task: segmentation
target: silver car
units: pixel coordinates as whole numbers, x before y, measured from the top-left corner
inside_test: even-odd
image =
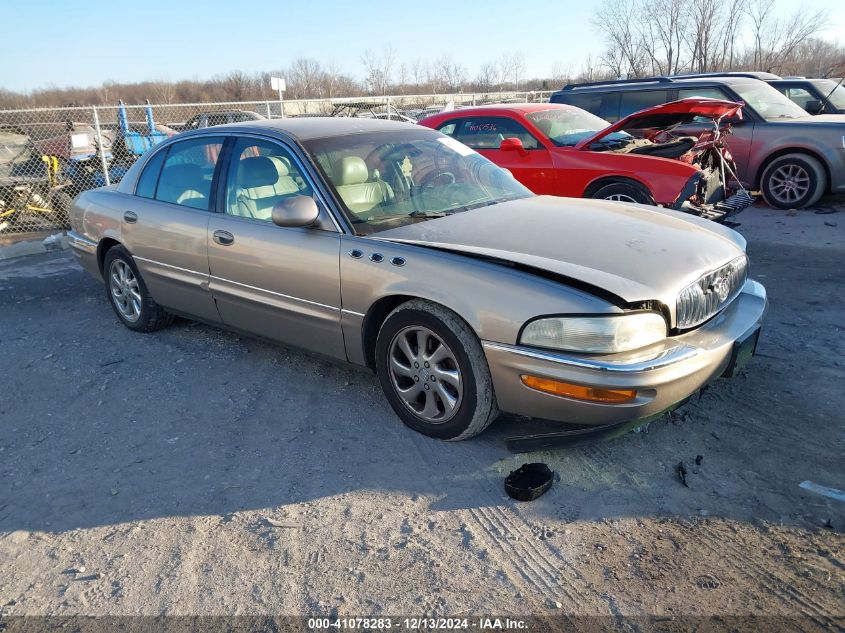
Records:
[[[349,118],[304,118],[245,123],[189,132],[167,140],[137,162],[117,186],[84,192],[76,199],[69,240],[84,269],[105,281],[106,293],[121,323],[143,333],[167,326],[177,314],[299,346],[375,370],[391,406],[406,425],[428,435],[453,441],[480,433],[501,411],[565,422],[600,425],[639,419],[670,408],[715,378],[738,371],[754,351],[767,300],[763,286],[748,279],[744,238],[727,228],[671,211],[615,202],[534,196],[509,174],[464,145],[433,130],[398,122]]]

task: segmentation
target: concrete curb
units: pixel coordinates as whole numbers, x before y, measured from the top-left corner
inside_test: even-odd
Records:
[[[42,254],[56,251],[65,250],[69,247],[66,234],[62,233],[56,233],[43,239],[27,240],[4,245],[0,245],[0,261],[26,256]]]

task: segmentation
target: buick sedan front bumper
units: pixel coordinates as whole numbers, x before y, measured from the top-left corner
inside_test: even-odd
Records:
[[[515,414],[563,422],[591,425],[604,425],[632,421],[660,413],[686,398],[714,379],[724,374],[736,357],[737,341],[755,340],[767,308],[766,292],[761,284],[749,279],[735,300],[713,319],[692,331],[668,338],[664,342],[635,352],[598,356],[557,352],[522,346],[483,341],[483,348],[489,365],[500,410]],[[637,395],[630,401],[622,403],[597,402],[555,395],[528,387],[522,382],[525,375],[603,390],[635,390]]]

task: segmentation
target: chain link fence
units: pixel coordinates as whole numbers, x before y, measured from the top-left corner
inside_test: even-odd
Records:
[[[169,137],[187,130],[252,120],[310,116],[366,117],[416,122],[451,105],[457,108],[483,104],[549,101],[550,92],[511,92],[507,93],[367,97],[310,100],[147,105],[127,105],[40,109],[0,110],[0,236],[66,228],[73,198],[82,191],[119,182],[130,166],[149,149]]]

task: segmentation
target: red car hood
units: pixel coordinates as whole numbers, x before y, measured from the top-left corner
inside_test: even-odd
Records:
[[[582,140],[575,145],[575,149],[583,149],[612,133],[629,128],[641,129],[668,128],[676,125],[692,122],[697,116],[715,120],[723,117],[736,115],[741,118],[742,113],[741,109],[744,104],[730,101],[704,98],[688,98],[645,109],[634,113],[601,130],[594,135]]]

